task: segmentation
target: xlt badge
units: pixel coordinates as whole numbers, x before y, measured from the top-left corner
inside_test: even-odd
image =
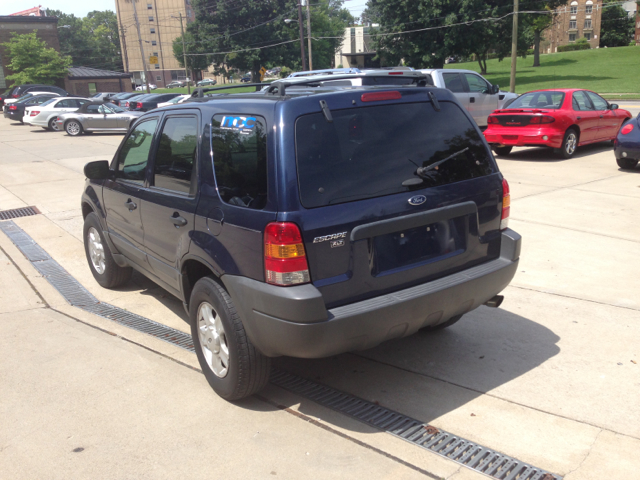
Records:
[[[341,239],[346,237],[347,231],[339,233],[318,237],[314,238],[313,243],[319,243],[331,240],[336,240]]]

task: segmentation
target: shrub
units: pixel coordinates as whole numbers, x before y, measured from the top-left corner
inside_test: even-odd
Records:
[[[279,74],[281,78],[285,78],[286,77],[292,73],[292,71],[290,68],[286,67],[282,67],[282,68]]]
[[[575,43],[566,45],[558,46],[557,48],[557,52],[561,52],[581,50],[590,49],[591,47],[589,43],[584,39],[586,41],[578,43],[580,42],[576,41]]]

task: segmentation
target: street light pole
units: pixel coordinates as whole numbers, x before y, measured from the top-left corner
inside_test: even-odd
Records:
[[[310,0],[305,0],[306,7],[307,21],[307,30],[308,44],[309,66],[309,71],[313,70],[312,61],[312,45],[311,30],[311,26],[310,17],[311,19],[310,10]]]
[[[304,49],[304,44],[303,23],[302,10],[302,6],[299,0],[298,7],[298,20],[299,26],[300,44],[301,52],[302,70],[305,71],[307,70],[305,66],[306,63]]]
[[[510,84],[510,92],[515,93],[516,72],[517,52],[517,46],[518,24],[518,0],[514,0],[514,13],[513,17],[512,40],[511,67]]]

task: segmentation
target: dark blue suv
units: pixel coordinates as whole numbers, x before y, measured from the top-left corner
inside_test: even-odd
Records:
[[[107,289],[124,284],[136,269],[182,300],[191,320],[193,341],[204,374],[216,393],[227,399],[237,399],[256,393],[268,382],[271,356],[315,358],[370,348],[386,340],[406,336],[422,329],[438,329],[452,325],[464,314],[481,305],[497,306],[502,299],[497,295],[514,277],[520,252],[520,235],[507,228],[510,192],[476,123],[448,90],[419,85],[344,87],[308,78],[282,80],[256,93],[203,96],[201,90],[187,103],[146,113],[133,125],[111,162],[92,162],[85,167],[87,182],[82,197],[86,256],[95,279]]]

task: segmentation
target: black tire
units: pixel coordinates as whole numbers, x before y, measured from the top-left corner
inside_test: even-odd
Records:
[[[630,170],[634,169],[638,163],[638,159],[626,158],[617,158],[616,160],[618,165],[621,169]]]
[[[54,117],[49,120],[47,130],[52,131],[58,131],[57,124],[56,126],[57,117]]]
[[[575,129],[569,128],[565,133],[562,145],[559,151],[560,156],[566,159],[570,158],[574,155],[578,145],[579,140],[579,136]]]
[[[499,156],[508,156],[512,150],[513,146],[505,146],[503,147],[493,147],[494,152]]]
[[[130,280],[132,273],[132,267],[121,267],[115,263],[108,245],[104,237],[100,223],[95,213],[90,212],[85,219],[83,231],[83,237],[86,256],[91,272],[98,283],[105,288],[115,288],[124,284]],[[90,233],[95,237],[96,233],[99,237],[101,244],[103,253],[102,255],[104,264],[102,273],[98,270],[102,265],[96,266],[92,259]]]
[[[269,382],[271,359],[263,355],[252,345],[247,336],[243,324],[231,299],[225,289],[212,277],[203,277],[195,284],[190,299],[190,316],[192,337],[198,360],[208,383],[219,396],[230,401],[242,399],[260,391]],[[208,313],[213,314],[213,318],[220,321],[223,329],[222,334],[217,335],[205,319]],[[223,351],[222,345],[226,346],[228,352],[226,365],[217,375],[214,371],[214,367],[220,368],[225,366],[225,361],[215,362],[220,357],[216,355],[215,350]],[[213,345],[211,349],[202,346],[201,338],[208,338],[207,343]],[[208,312],[208,307],[212,307],[212,312]],[[210,365],[206,357],[213,363]]]
[[[464,315],[456,315],[445,322],[429,327],[425,327],[423,330],[427,332],[432,332],[442,330],[451,326],[458,322],[462,317]]]
[[[65,122],[64,128],[66,132],[69,136],[78,136],[82,134],[83,130],[82,126],[79,121],[75,120],[67,120],[69,121]]]

